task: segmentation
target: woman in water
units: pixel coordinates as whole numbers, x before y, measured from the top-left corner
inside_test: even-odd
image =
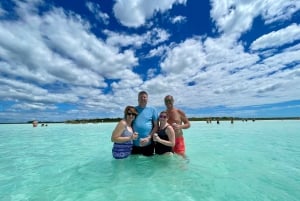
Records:
[[[162,111],[159,116],[159,127],[158,132],[153,135],[153,140],[155,143],[155,153],[160,155],[163,154],[172,154],[172,148],[174,147],[175,143],[175,133],[172,126],[167,123],[168,118],[167,113],[166,111]]]
[[[139,134],[135,133],[132,126],[136,116],[138,114],[136,109],[132,106],[127,106],[124,111],[124,119],[120,120],[120,121],[116,126],[113,132],[112,131],[111,141],[114,142],[112,150],[112,154],[115,159],[122,159],[126,158],[130,155],[132,148],[133,144],[133,140],[137,139],[138,135]]]

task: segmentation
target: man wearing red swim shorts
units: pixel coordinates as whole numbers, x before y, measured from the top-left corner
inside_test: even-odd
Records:
[[[186,157],[185,152],[185,145],[184,140],[183,133],[182,129],[187,129],[190,127],[190,123],[188,119],[183,111],[174,107],[174,99],[171,95],[167,95],[164,99],[165,104],[167,109],[167,113],[169,118],[168,121],[169,124],[172,125],[175,132],[175,145],[173,149],[174,153],[181,155],[185,158]]]

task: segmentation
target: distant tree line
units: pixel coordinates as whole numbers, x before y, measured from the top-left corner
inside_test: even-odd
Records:
[[[122,119],[120,118],[97,118],[95,119],[84,119],[72,120],[68,120],[63,123],[67,123],[74,124],[89,123],[103,123],[114,122],[118,122]]]
[[[209,121],[207,120],[216,121],[229,121],[233,120],[238,121],[245,121],[250,120],[248,121],[263,120],[300,120],[300,117],[295,117],[269,118],[249,118],[231,117],[193,117],[188,119],[190,120],[188,121]],[[120,118],[99,118],[95,119],[88,119],[70,120],[63,122],[66,123],[77,124],[82,123],[101,123],[114,122],[118,122],[122,119]]]
[[[234,117],[198,117],[193,117],[188,119],[190,120],[188,121],[205,121],[209,120],[214,121],[228,121],[235,120],[239,121],[256,120],[300,120],[300,117],[271,117],[253,118],[254,117],[250,118]]]
[[[231,120],[238,121],[245,121],[266,120],[300,120],[300,117],[272,117],[268,118],[268,117],[257,118],[253,118],[231,117],[193,117],[189,118],[189,121],[233,121]],[[58,121],[40,121],[38,122],[39,124],[44,123],[61,123],[74,124],[93,123],[103,123],[114,122],[118,122],[122,119],[120,118],[97,118],[93,119],[78,119],[74,120]],[[26,122],[31,124],[33,123],[33,119],[29,121]]]

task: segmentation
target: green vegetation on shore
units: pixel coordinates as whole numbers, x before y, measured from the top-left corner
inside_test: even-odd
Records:
[[[239,121],[244,121],[267,120],[300,120],[300,117],[289,117],[263,118],[249,118],[231,117],[193,117],[188,119],[190,120],[188,121],[209,121],[207,120],[216,121],[232,121],[230,120]],[[66,123],[74,124],[83,123],[102,123],[113,122],[117,122],[121,120],[121,118],[102,118],[104,119],[99,118],[97,119],[86,119],[70,120],[63,122]]]
[[[188,119],[190,120],[188,121],[232,121],[230,120],[237,121],[247,121],[266,120],[300,120],[300,117],[267,117],[255,118],[251,117],[251,118],[231,117],[192,117]],[[121,120],[121,118],[97,118],[95,119],[80,119],[61,121],[38,121],[39,124],[60,123],[74,124],[93,123],[100,123],[117,122]],[[0,124],[32,124],[33,122],[31,119],[30,121],[25,122],[5,123],[1,123],[0,121]]]
[[[76,124],[79,123],[101,123],[114,122],[118,122],[122,119],[120,118],[98,118],[96,119],[86,119],[72,120],[68,120],[63,123],[67,123]]]

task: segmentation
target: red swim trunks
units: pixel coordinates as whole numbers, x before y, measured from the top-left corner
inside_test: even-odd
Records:
[[[182,136],[175,138],[175,146],[173,147],[173,151],[178,154],[184,154],[185,152],[185,145],[183,136]]]

